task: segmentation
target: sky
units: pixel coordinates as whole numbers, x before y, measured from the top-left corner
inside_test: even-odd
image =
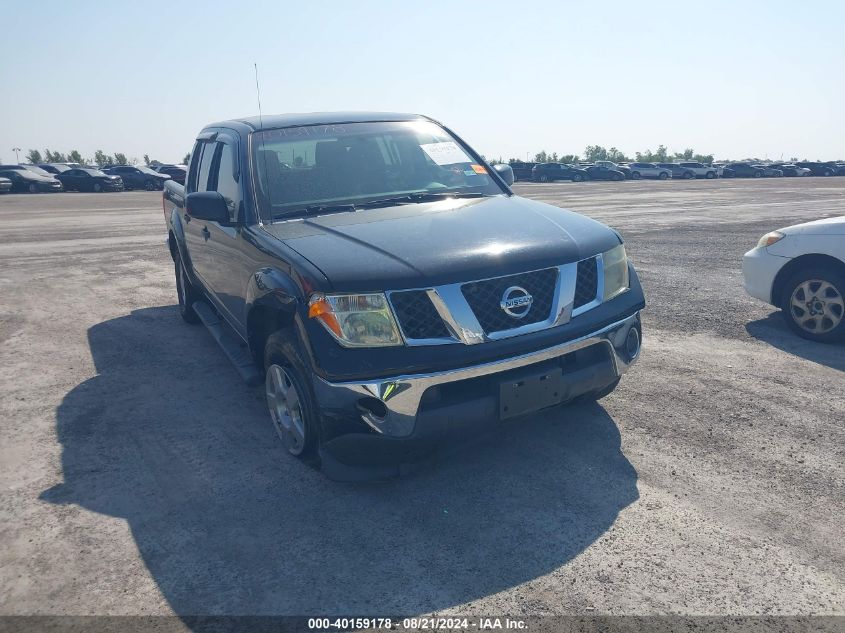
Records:
[[[263,113],[370,110],[425,113],[450,127],[488,158],[524,158],[539,151],[580,154],[588,144],[616,147],[629,154],[664,144],[673,152],[688,148],[722,157],[845,159],[845,1],[673,0],[524,3],[509,1],[344,2],[90,1],[0,2],[3,15],[0,62],[0,162],[14,161],[13,147],[82,152],[91,157],[96,149],[169,162],[180,161],[205,123],[258,114],[253,63],[258,63]]]

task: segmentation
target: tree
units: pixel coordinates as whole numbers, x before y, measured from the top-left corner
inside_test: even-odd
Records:
[[[78,150],[73,150],[68,153],[67,157],[69,162],[84,164],[86,163],[85,159],[82,156]]]
[[[122,153],[117,153],[117,151],[114,155],[114,163],[118,165],[127,165],[128,161],[126,155]]]
[[[183,163],[184,165],[188,165],[190,161],[191,155],[192,154],[188,153],[184,156],[183,161]]]
[[[36,165],[43,162],[42,157],[40,151],[34,149],[30,149],[27,153],[27,160],[31,163]]]
[[[624,153],[615,147],[611,147],[607,152],[607,160],[609,160],[618,163],[622,162],[626,162],[629,160]]]
[[[567,154],[560,157],[560,162],[568,164],[576,164],[580,162],[580,159],[578,155]]]
[[[596,145],[588,145],[584,151],[585,160],[589,162],[594,162],[597,160],[609,160],[607,150],[603,147]]]
[[[95,150],[94,161],[98,167],[104,167],[113,164],[113,160],[110,156],[106,154],[101,150]]]
[[[57,163],[68,162],[66,156],[60,152],[52,152],[48,149],[45,149],[45,161],[49,163]]]
[[[145,165],[148,166],[150,165],[150,159],[148,154],[144,154],[143,156],[143,160]]]
[[[544,150],[534,155],[534,162],[540,163],[544,163],[549,162],[549,157],[545,150]]]

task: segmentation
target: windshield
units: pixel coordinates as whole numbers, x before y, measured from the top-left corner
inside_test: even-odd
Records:
[[[304,213],[309,208],[343,205],[361,205],[371,201],[413,194],[447,194],[496,195],[505,192],[488,173],[486,168],[441,127],[428,121],[376,122],[306,126],[269,130],[255,133],[252,146],[254,167],[258,175],[260,213],[264,222]]]
[[[146,174],[158,175],[158,172],[156,172],[148,167],[140,166],[141,167],[137,167],[137,169]]]

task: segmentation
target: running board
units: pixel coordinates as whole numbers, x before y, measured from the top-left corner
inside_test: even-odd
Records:
[[[232,332],[227,324],[221,320],[211,307],[203,301],[197,301],[192,304],[193,309],[214,339],[235,367],[248,386],[256,386],[262,383],[264,379],[256,367],[252,357],[241,344],[237,335]]]

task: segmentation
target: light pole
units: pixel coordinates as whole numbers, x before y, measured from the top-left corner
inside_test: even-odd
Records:
[[[19,163],[19,158],[18,154],[21,150],[21,148],[19,147],[13,147],[12,150],[13,151],[15,152],[16,158],[16,163]]]

